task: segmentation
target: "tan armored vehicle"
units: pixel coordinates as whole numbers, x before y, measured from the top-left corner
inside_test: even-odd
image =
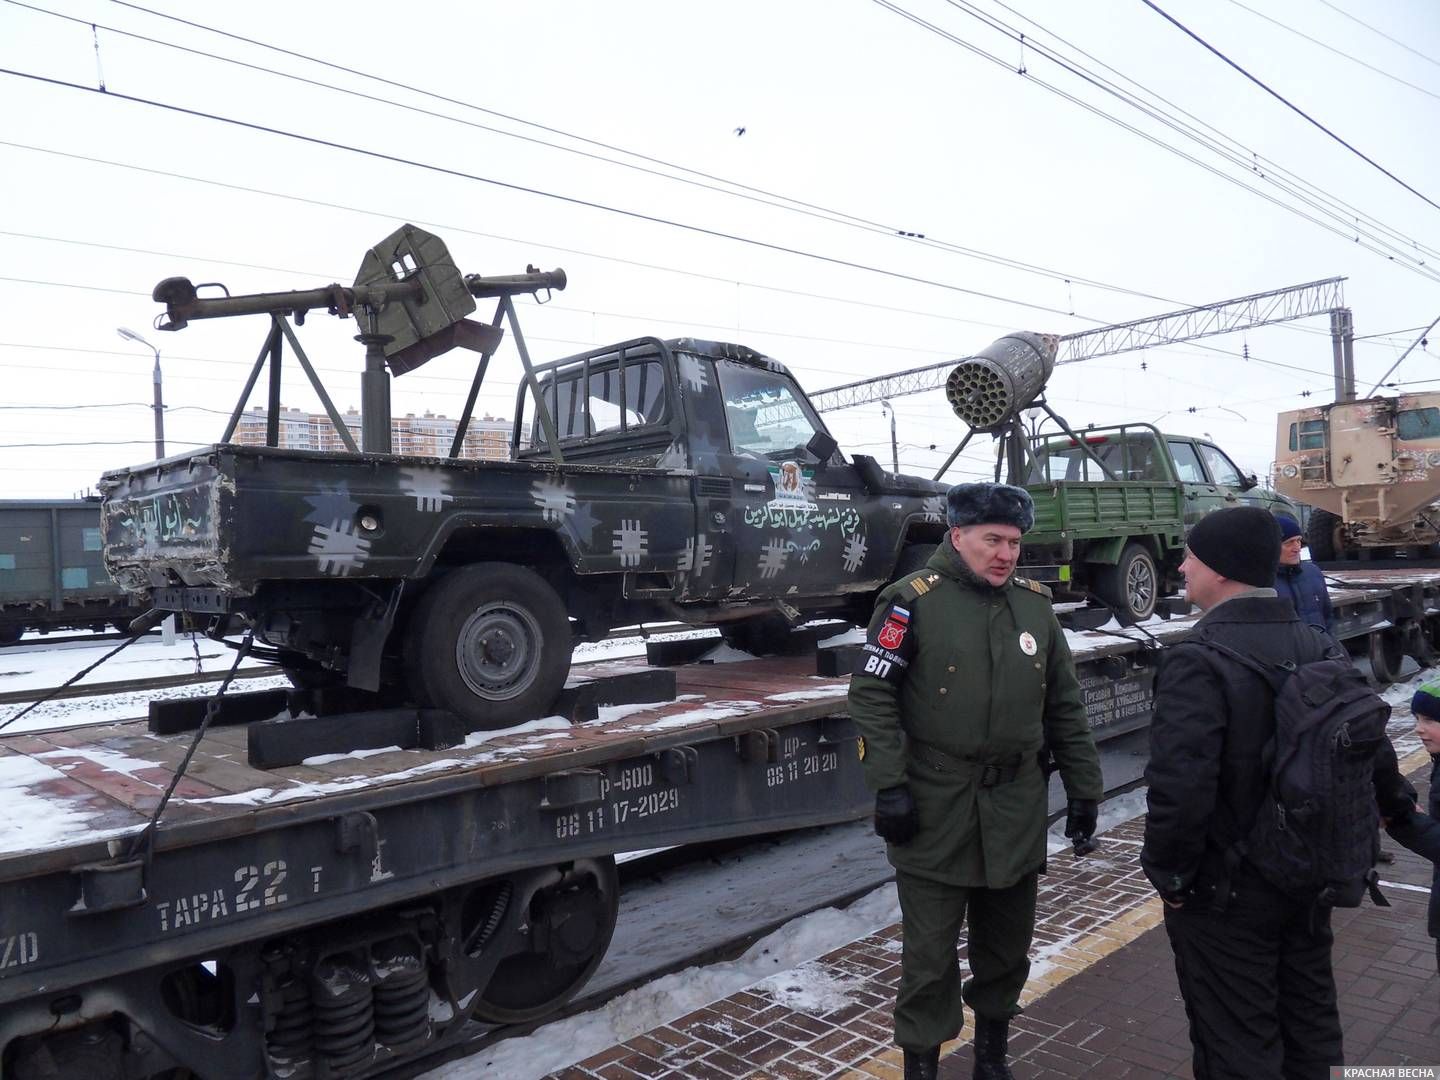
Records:
[[[1440,391],[1342,402],[1279,414],[1274,472],[1274,489],[1313,508],[1305,535],[1313,558],[1320,561],[1358,557],[1361,548],[1388,548],[1396,554],[1415,556],[1440,539]]]

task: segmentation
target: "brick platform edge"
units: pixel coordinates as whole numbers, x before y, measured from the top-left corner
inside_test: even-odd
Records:
[[[1158,901],[1138,865],[1144,820],[1136,819],[1108,832],[1098,855],[1077,861],[1066,852],[1052,858],[1040,885],[1031,974],[1021,1004],[1032,1008],[1013,1025],[1012,1053],[1029,1064],[1022,1076],[1189,1077],[1189,1046]],[[895,924],[801,966],[801,972],[826,979],[846,1002],[826,1012],[804,1012],[784,1004],[786,977],[780,974],[552,1074],[555,1080],[630,1080],[637,1077],[718,1080],[841,1077],[851,1080],[902,1077],[901,1054],[891,1043],[891,1008],[899,975],[900,927]],[[1348,1049],[1374,1048],[1378,1036],[1398,1026],[1397,1040],[1433,1041],[1436,1028],[1425,1008],[1407,1008],[1422,997],[1436,998],[1432,942],[1424,934],[1424,895],[1401,893],[1390,912],[1362,909],[1336,921],[1343,932],[1358,915],[1364,920],[1345,936],[1358,939],[1337,950],[1337,977],[1343,1000]],[[971,1038],[968,1017],[965,1031],[942,1049],[942,1077],[969,1076],[970,1056],[953,1054]],[[1077,976],[1088,974],[1104,983],[1078,980],[1075,993],[1053,993]],[[1401,852],[1415,881],[1424,881],[1419,860]],[[1401,764],[1412,773],[1429,759],[1413,752]],[[1079,1011],[1054,1016],[1041,1002]],[[1124,1018],[1102,1017],[1098,1002]],[[1135,942],[1144,947],[1115,955]]]
[[[848,1002],[828,1012],[810,1014],[783,1005],[786,979],[783,973],[593,1056],[554,1075],[559,1080],[630,1080],[635,1077],[680,1077],[708,1080],[748,1077],[807,1078],[840,1076],[901,1077],[900,1052],[892,1046],[891,1008],[899,975],[900,927],[896,924],[804,964],[801,970],[823,974]],[[1049,874],[1041,878],[1031,975],[1021,1004],[1036,1000],[1161,922],[1160,905],[1139,869],[1140,823],[1130,822],[1107,834],[1100,853],[1079,861],[1065,853],[1051,859]],[[969,1026],[960,1038],[942,1048],[946,1054],[968,1040]]]

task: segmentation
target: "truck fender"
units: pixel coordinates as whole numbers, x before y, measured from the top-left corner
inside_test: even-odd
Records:
[[[1085,542],[1080,561],[1091,563],[1113,566],[1117,563],[1126,545],[1132,538],[1122,535]],[[1147,538],[1134,538],[1143,543]]]
[[[433,571],[436,562],[457,534],[467,530],[474,530],[482,534],[502,530],[510,532],[550,533],[573,574],[582,573],[583,556],[574,539],[567,531],[541,519],[538,515],[532,520],[498,520],[486,515],[474,513],[457,513],[446,517],[435,530],[417,561],[413,572],[410,576],[421,579],[428,577]],[[523,561],[511,557],[502,561]]]

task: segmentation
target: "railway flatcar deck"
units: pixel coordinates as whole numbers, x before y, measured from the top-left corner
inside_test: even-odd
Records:
[[[547,718],[507,731],[474,733],[449,750],[378,749],[314,757],[275,770],[252,768],[243,725],[208,730],[154,830],[145,830],[194,736],[155,734],[139,721],[0,737],[0,787],[12,812],[0,828],[0,1064],[6,1077],[149,1077],[182,1067],[216,1080],[370,1075],[460,1040],[470,1017],[499,1025],[529,1023],[557,1009],[583,985],[607,949],[617,911],[616,853],[857,819],[870,811],[844,699],[848,678],[818,676],[811,656],[678,666],[675,701],[609,707],[588,723]],[[1157,651],[1189,634],[1194,617],[1119,629],[1068,633],[1110,790],[1137,780],[1143,767]],[[1424,656],[1440,609],[1440,572],[1392,580],[1353,579],[1335,594],[1348,639],[1383,640]],[[587,677],[643,671],[638,658],[586,666]]]

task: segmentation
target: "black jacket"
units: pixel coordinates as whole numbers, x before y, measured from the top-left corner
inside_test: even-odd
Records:
[[[1440,755],[1432,755],[1432,763],[1428,801],[1429,815],[1412,814],[1407,821],[1392,824],[1388,831],[1391,837],[1411,850],[1435,863],[1428,913],[1428,933],[1433,937],[1440,938]]]
[[[1148,807],[1141,864],[1153,885],[1165,897],[1210,891],[1227,879],[1226,854],[1249,832],[1268,788],[1263,752],[1274,731],[1273,693],[1259,674],[1217,651],[1195,643],[1211,639],[1261,661],[1306,663],[1323,658],[1335,645],[1328,637],[1300,621],[1289,600],[1277,597],[1242,596],[1222,603],[1200,618],[1191,637],[1167,651],[1157,680],[1147,769]]]
[[[1313,562],[1304,561],[1294,566],[1282,565],[1277,568],[1275,587],[1279,596],[1290,600],[1302,622],[1332,632],[1334,627],[1333,610],[1324,575]]]

